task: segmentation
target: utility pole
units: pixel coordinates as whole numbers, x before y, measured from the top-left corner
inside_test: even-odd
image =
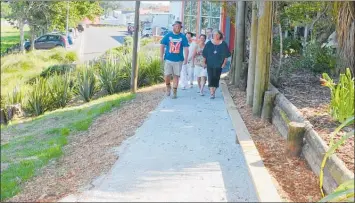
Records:
[[[137,61],[138,55],[138,43],[139,27],[140,27],[139,20],[140,1],[136,1],[135,8],[135,19],[134,23],[135,27],[134,29],[133,44],[133,48],[132,65],[131,84],[131,91],[132,93],[136,93],[137,89],[138,69],[138,59]]]
[[[69,1],[67,1],[67,9],[66,24],[66,41],[68,41],[69,31]],[[65,47],[67,47],[66,45]]]

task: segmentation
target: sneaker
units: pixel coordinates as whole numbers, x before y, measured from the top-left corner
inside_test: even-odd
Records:
[[[175,99],[177,98],[177,88],[173,88],[173,94],[172,98]]]
[[[204,93],[202,92],[201,91],[200,96],[204,96]]]

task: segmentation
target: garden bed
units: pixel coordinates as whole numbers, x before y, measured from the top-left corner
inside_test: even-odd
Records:
[[[230,85],[228,85],[230,93],[236,105],[261,156],[265,166],[277,183],[276,185],[279,193],[283,200],[284,201],[307,202],[311,202],[318,201],[321,197],[318,183],[319,181],[317,177],[308,166],[305,160],[301,158],[294,158],[286,156],[286,140],[278,132],[275,126],[256,117],[252,116],[252,109],[246,105],[246,93]],[[225,78],[227,85],[229,83],[228,78]]]
[[[284,75],[281,79],[281,83],[278,89],[290,102],[296,106],[303,115],[303,117],[309,121],[324,141],[329,145],[330,141],[330,134],[341,124],[333,119],[329,114],[330,92],[329,88],[321,86],[319,80],[321,76],[320,74],[317,75],[306,69],[297,69],[289,74]],[[337,156],[345,163],[348,169],[354,172],[354,137],[352,137],[341,147],[336,152]],[[344,131],[343,131],[337,135],[336,134],[335,140],[339,140]],[[344,128],[346,132],[352,131],[353,126]]]

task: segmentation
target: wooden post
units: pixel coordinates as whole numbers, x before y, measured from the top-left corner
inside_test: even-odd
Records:
[[[257,44],[257,36],[258,26],[257,7],[257,2],[253,0],[252,11],[252,18],[251,29],[250,48],[249,59],[248,70],[247,89],[247,104],[252,107],[253,103],[254,83],[255,75],[256,52]]]
[[[306,125],[303,123],[294,122],[290,122],[288,125],[287,144],[287,153],[288,155],[297,157],[300,156],[300,155],[302,151],[303,140],[306,129]]]
[[[131,84],[131,91],[132,93],[136,93],[137,89],[138,71],[138,42],[139,27],[139,15],[140,5],[140,1],[136,1],[135,8],[135,20],[134,22],[135,28],[133,40],[133,48],[132,65]]]
[[[243,1],[238,1],[238,6],[236,26],[236,44],[235,51],[236,49],[235,70],[235,84],[238,88],[240,86],[241,80],[242,65],[244,57],[245,33],[245,2]]]
[[[257,53],[256,58],[255,77],[254,84],[253,107],[253,115],[260,116],[261,114],[263,99],[264,92],[267,90],[269,82],[269,73],[271,58],[272,29],[272,12],[273,2],[269,1],[260,1],[259,10],[258,30],[257,37]]]
[[[237,27],[236,23],[237,25],[238,14],[237,16],[238,12],[238,2],[235,3],[236,8],[235,19],[235,31],[234,44],[234,48],[232,64],[233,64],[232,68],[233,68],[231,72],[231,83],[232,85],[236,85],[235,70],[236,72],[236,60],[237,56],[236,58],[237,51],[236,53],[237,43]]]
[[[271,122],[272,114],[276,92],[270,91],[266,91],[264,97],[264,99],[262,111],[261,118],[270,122]]]

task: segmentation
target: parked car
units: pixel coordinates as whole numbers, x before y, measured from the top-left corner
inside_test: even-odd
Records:
[[[145,27],[142,31],[142,37],[148,37],[153,35],[152,30],[152,28],[148,27],[146,29]]]
[[[66,48],[67,46],[67,42],[66,37],[60,34],[47,34],[38,38],[34,41],[34,45],[35,49],[50,49],[58,47],[61,47]],[[26,50],[29,50],[31,46],[31,40],[30,42],[29,40],[25,42],[25,46],[24,44]]]

